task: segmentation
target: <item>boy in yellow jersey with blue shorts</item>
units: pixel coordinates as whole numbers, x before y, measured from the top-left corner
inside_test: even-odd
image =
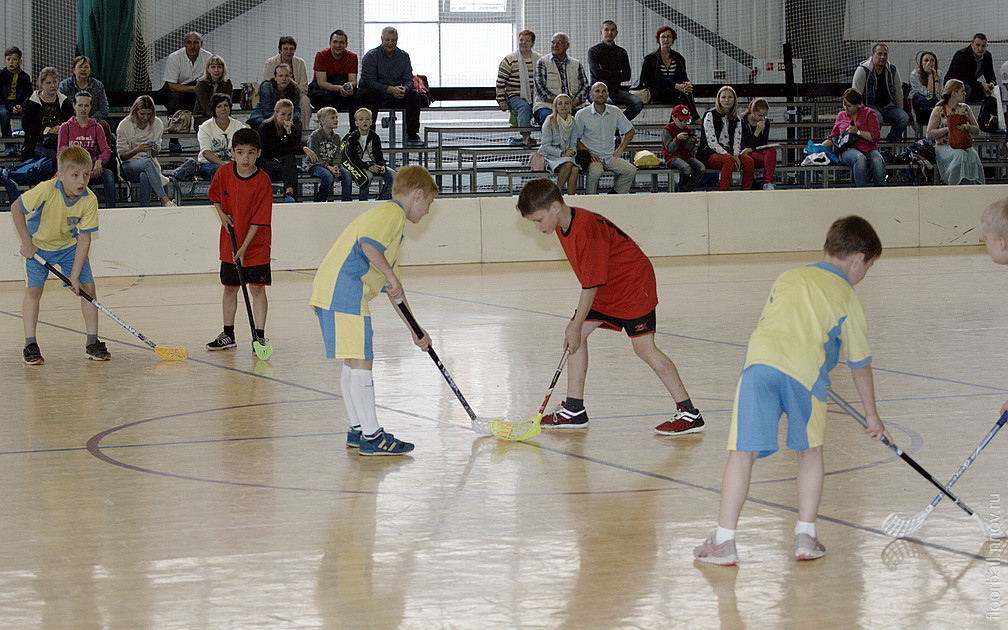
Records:
[[[49,270],[33,258],[36,253],[52,265],[60,267],[70,280],[73,291],[79,295],[82,290],[94,297],[95,285],[88,259],[91,236],[98,228],[98,205],[95,195],[87,187],[92,166],[91,156],[83,148],[70,146],[61,150],[57,158],[56,178],[41,183],[25,193],[11,205],[11,215],[21,242],[20,253],[25,259],[26,288],[23,303],[23,320],[25,336],[23,359],[27,365],[40,365],[44,363],[36,338],[40,299]],[[98,310],[91,302],[81,296],[81,307],[87,335],[85,350],[88,359],[107,362],[111,357],[104,343],[98,339]]]
[[[347,435],[347,447],[358,448],[361,455],[403,455],[415,449],[413,444],[396,438],[379,425],[376,414],[372,375],[373,355],[371,316],[368,303],[384,289],[398,314],[404,318],[394,305],[397,299],[405,300],[397,263],[406,220],[416,224],[429,212],[430,205],[439,191],[429,172],[421,166],[412,165],[403,168],[396,174],[392,186],[392,200],[376,206],[357,217],[341,234],[320,265],[315,276],[310,304],[318,317],[327,358],[342,358],[341,390],[350,425]],[[431,341],[425,331],[420,338],[414,337],[414,343],[426,351]]]
[[[822,449],[830,371],[837,365],[843,347],[868,423],[866,433],[872,438],[889,437],[877,413],[864,311],[852,287],[862,280],[883,249],[873,227],[861,217],[851,216],[836,220],[827,232],[823,262],[787,271],[776,279],[748,347],[736,394],[728,444],[729,456],[723,480],[717,530],[693,553],[698,561],[730,566],[739,562],[734,540],[739,515],[747,498],[752,468],[757,458],[777,452],[778,424],[783,413],[788,417],[787,447],[797,452],[798,466],[797,478],[799,513],[794,539],[796,560],[812,560],[823,556],[826,548],[819,542],[815,529],[824,476]]]

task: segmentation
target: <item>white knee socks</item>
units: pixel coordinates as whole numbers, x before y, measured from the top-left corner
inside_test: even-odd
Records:
[[[349,398],[344,392],[344,398],[348,399],[353,408],[364,435],[375,435],[381,428],[377,420],[374,395],[374,390],[371,370],[359,369],[349,369]]]

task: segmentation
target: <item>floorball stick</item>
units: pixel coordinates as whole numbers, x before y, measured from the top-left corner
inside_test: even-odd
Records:
[[[903,518],[894,513],[889,514],[884,520],[882,526],[884,532],[888,535],[895,538],[901,538],[911,535],[920,529],[925,520],[945,495],[940,492],[925,509],[910,518]],[[969,467],[981,452],[1008,420],[1008,412],[1004,412],[985,437],[970,456],[966,459],[956,473],[944,487],[946,490],[952,487],[960,477]]]
[[[456,396],[471,419],[471,427],[474,432],[485,434],[492,434],[491,426],[495,423],[514,424],[506,420],[478,417],[468,403],[434,349],[431,344],[427,351],[449,386]],[[406,303],[401,298],[396,301],[397,307],[403,315],[413,332],[419,338],[423,337],[423,332]]]
[[[184,347],[166,347],[158,345],[136,330],[98,302],[95,298],[81,290],[80,295],[102,312],[153,349],[161,357],[168,360],[183,360],[188,357],[188,353]],[[35,261],[43,265],[67,285],[72,285],[71,281],[62,273],[37,253],[33,256]]]
[[[991,529],[985,521],[936,479],[894,443],[883,435],[880,440],[922,476],[934,485],[946,496],[952,500],[978,523],[986,537],[990,537]],[[848,403],[831,389],[827,389],[827,395],[836,402],[863,427],[867,428],[867,422],[863,415],[856,410]]]
[[[253,349],[256,355],[260,360],[265,361],[269,360],[273,353],[273,348],[271,343],[265,343],[265,339],[261,339],[257,336],[252,309],[247,288],[247,283],[242,262],[235,259],[235,262],[247,311],[253,342]],[[233,226],[225,225],[229,234],[235,256],[237,256],[238,246]]]
[[[491,426],[493,435],[501,439],[513,441],[524,441],[536,436],[541,432],[541,421],[549,400],[570,353],[569,348],[565,348],[564,352],[539,411],[533,418],[518,424],[509,423]]]

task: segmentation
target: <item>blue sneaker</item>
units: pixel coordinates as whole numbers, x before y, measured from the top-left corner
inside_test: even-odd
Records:
[[[360,448],[362,435],[360,428],[350,427],[347,432],[346,443],[346,448]]]
[[[415,448],[413,444],[395,438],[392,434],[380,429],[378,433],[373,437],[361,436],[359,448],[359,454],[363,456],[386,456],[403,455],[410,452]]]

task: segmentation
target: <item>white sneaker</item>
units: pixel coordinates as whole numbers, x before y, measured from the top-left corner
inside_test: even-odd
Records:
[[[775,186],[771,183],[765,183],[763,186],[763,190],[775,190]]]
[[[163,204],[163,207],[168,208],[173,207],[177,207],[177,204],[173,202],[173,201],[169,199],[168,201]]]

